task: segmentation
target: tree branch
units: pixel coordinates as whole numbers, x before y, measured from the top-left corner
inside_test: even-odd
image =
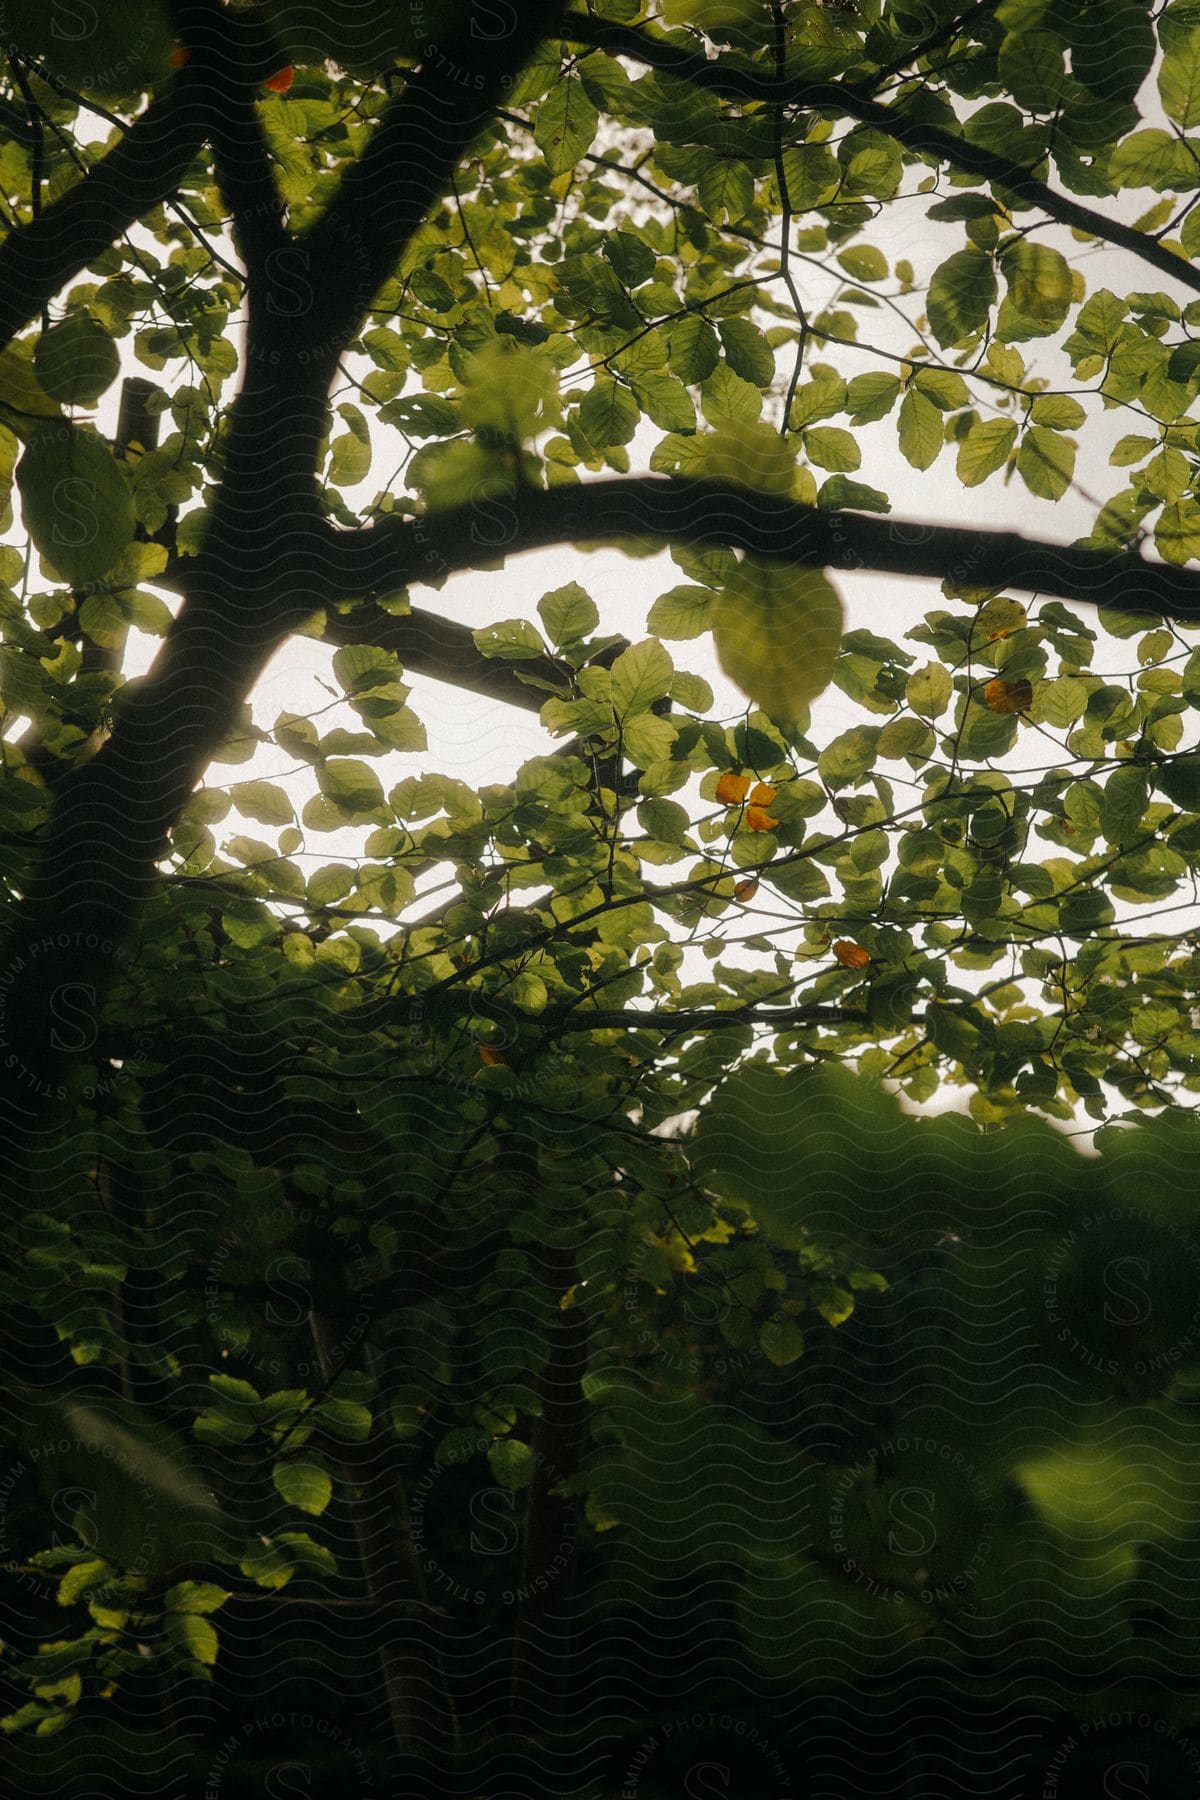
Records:
[[[371,605],[358,605],[347,613],[328,612],[322,640],[341,647],[356,644],[372,645],[395,653],[407,670],[528,711],[539,712],[547,697],[545,690],[524,684],[512,665],[485,657],[476,647],[471,629],[453,620],[414,606],[407,616],[395,617]],[[565,670],[547,657],[521,663],[521,672],[547,680],[563,680]]]
[[[288,58],[258,13],[226,15],[225,28],[213,45],[212,76],[221,102],[212,108],[209,133],[217,185],[230,219],[234,244],[247,270],[249,307],[270,304],[273,264],[279,264],[279,255],[292,241],[283,224],[283,206],[274,176],[270,153],[256,103],[256,91],[265,68],[279,68]]]
[[[153,886],[169,830],[276,647],[330,597],[323,575],[328,534],[316,499],[316,451],[325,428],[329,381],[350,336],[507,84],[534,48],[551,13],[550,0],[540,0],[520,18],[511,8],[497,38],[473,10],[467,29],[431,53],[312,231],[295,246],[309,256],[307,284],[299,267],[290,273],[298,307],[268,306],[250,320],[244,381],[230,417],[222,477],[200,553],[185,571],[185,602],[148,677],[127,689],[113,734],[97,755],[65,781],[6,951],[0,1024],[8,1076],[2,1086],[16,1120],[28,1120],[54,1088],[63,1048],[56,1022],[62,1006],[96,1001]],[[214,128],[209,108],[220,105],[219,64],[230,43],[227,14],[210,0],[183,0],[183,43],[191,53],[179,86],[198,101],[200,139]],[[103,238],[74,267],[82,267],[123,228],[106,218]]]
[[[470,12],[469,23],[454,36],[430,44],[424,62],[408,77],[403,93],[386,111],[368,146],[345,174],[332,201],[300,241],[312,299],[294,335],[293,355],[331,378],[338,357],[380,288],[393,272],[432,205],[444,194],[466,150],[495,115],[498,103],[553,22],[556,9],[548,0],[524,0],[520,10],[508,3]]]
[[[11,233],[0,247],[0,350],[41,313],[42,307],[149,210],[171,197],[205,140],[210,116],[203,73],[189,65],[173,82],[169,91],[151,103],[116,146],[58,200],[43,209],[38,217]]]
[[[1033,541],[1011,532],[907,522],[847,511],[827,511],[747,488],[680,477],[630,476],[544,490],[534,488],[401,521],[388,519],[352,532],[329,531],[329,558],[343,557],[340,579],[345,592],[372,598],[508,555],[561,543],[645,539],[699,546],[726,546],[759,556],[840,570],[862,569],[991,589],[1011,587],[1120,611],[1181,620],[1200,619],[1200,572],[1146,560],[1137,554]]]
[[[1123,248],[1195,292],[1200,292],[1200,269],[1148,236],[1057,192],[1025,167],[938,127],[907,117],[895,107],[879,103],[863,90],[836,81],[816,82],[784,78],[722,58],[712,60],[664,41],[640,27],[626,26],[570,13],[560,23],[564,38],[633,60],[731,100],[791,105],[848,116],[878,129],[909,149],[1000,186],[1032,207],[1039,207],[1057,222]]]

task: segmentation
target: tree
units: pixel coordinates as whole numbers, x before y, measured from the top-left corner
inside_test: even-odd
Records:
[[[1199,1248],[1186,1181],[1199,1069],[1191,908],[1200,837],[1197,391],[1200,16],[1186,0],[817,3],[715,0],[391,4],[143,0],[109,13],[9,2],[3,20],[0,452],[28,548],[2,547],[0,846],[8,931],[0,980],[5,1166],[5,1674],[21,1790],[61,1792],[98,1758],[147,1791],[259,1791],[266,1778],[470,1795],[497,1783],[587,1793],[843,1791],[847,1753],[924,1793],[946,1779],[1080,1794],[1139,1770],[1164,1795],[1193,1789]],[[679,569],[634,644],[612,633],[580,580],[474,635],[408,593],[552,544],[669,552]],[[871,478],[896,450],[925,514],[928,469],[1058,502],[1111,421],[1120,479],[1075,545],[967,525],[900,522]],[[405,669],[539,710],[548,752],[485,787],[386,760],[426,750]],[[329,646],[334,718],[252,714],[258,676],[296,633]],[[838,577],[860,568],[926,581],[925,620],[897,642],[843,611]],[[708,635],[747,705],[730,718],[667,647]],[[926,221],[929,267],[893,255],[890,219],[903,206]],[[859,716],[823,742],[812,709],[833,683]],[[942,1710],[960,1723],[950,1764],[921,1735]],[[917,1120],[902,1111],[958,1088],[966,1110]],[[312,771],[304,791],[264,770],[260,754]],[[321,836],[350,829],[361,848],[327,862]],[[145,636],[164,639],[147,676],[127,678]]]

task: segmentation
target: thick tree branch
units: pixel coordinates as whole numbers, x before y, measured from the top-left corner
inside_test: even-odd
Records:
[[[403,521],[389,519],[353,532],[332,533],[331,557],[341,553],[344,591],[373,597],[507,555],[560,543],[641,539],[705,546],[726,546],[765,557],[842,570],[868,569],[889,574],[951,581],[975,588],[1014,588],[1126,612],[1183,620],[1200,619],[1200,571],[1149,561],[1132,552],[1116,552],[1030,540],[1011,532],[908,522],[853,512],[827,511],[745,488],[684,478],[633,475],[546,490],[532,489]]]
[[[465,625],[415,606],[406,617],[394,617],[370,605],[361,605],[344,614],[329,612],[322,640],[336,645],[367,644],[395,652],[404,669],[528,711],[539,712],[547,697],[543,689],[526,685],[511,665],[484,656],[475,646],[473,631]],[[564,670],[548,658],[522,663],[519,672],[546,680],[563,680]]]
[[[432,42],[420,67],[410,76],[400,97],[389,107],[368,146],[344,176],[332,202],[300,241],[311,298],[303,319],[297,320],[292,349],[302,364],[315,365],[330,379],[338,357],[381,286],[392,274],[431,206],[444,194],[466,150],[491,120],[514,78],[553,23],[556,10],[549,0],[523,0],[522,6],[470,7],[467,23],[455,36]]]
[[[29,1116],[49,1091],[64,1048],[56,1023],[63,1006],[96,1001],[154,881],[170,828],[277,645],[331,597],[323,575],[327,534],[316,502],[316,453],[326,424],[328,383],[350,336],[512,76],[531,53],[551,12],[549,0],[541,0],[520,17],[511,8],[496,37],[497,12],[471,13],[463,30],[431,53],[300,249],[310,260],[270,284],[297,302],[262,308],[250,319],[243,385],[231,414],[222,478],[200,554],[185,573],[185,603],[150,674],[130,690],[108,744],[64,784],[5,959],[3,1021],[7,1094],[17,1116]],[[220,105],[219,65],[230,44],[228,15],[209,0],[185,0],[189,57],[179,87],[198,96],[201,136],[215,129],[207,108]],[[247,166],[261,187],[262,159],[255,149]],[[243,242],[256,257],[263,246],[246,238],[246,214],[240,221]],[[106,222],[104,244],[123,227]]]
[[[1192,290],[1200,292],[1200,270],[1148,235],[1108,217],[1060,193],[1023,166],[938,127],[907,117],[898,107],[881,104],[863,90],[837,82],[798,81],[722,57],[714,60],[671,44],[640,27],[624,26],[573,13],[562,19],[563,37],[635,61],[731,100],[791,105],[848,116],[878,129],[909,149],[995,184],[1060,223],[1124,249]]]
[[[210,119],[203,74],[188,67],[176,78],[168,92],[153,101],[116,146],[58,200],[43,209],[38,217],[11,233],[0,247],[0,349],[40,314],[42,307],[148,211],[171,197],[204,142]]]
[[[213,45],[213,76],[222,101],[213,107],[209,133],[218,188],[230,218],[234,243],[247,271],[250,307],[269,303],[272,275],[291,239],[283,224],[283,209],[256,100],[264,68],[281,66],[288,60],[258,14],[227,15],[227,28]]]

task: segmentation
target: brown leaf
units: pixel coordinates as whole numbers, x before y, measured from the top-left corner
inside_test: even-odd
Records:
[[[1030,706],[1033,696],[1032,686],[1026,679],[1010,683],[997,676],[985,686],[984,701],[988,708],[997,714],[1010,714],[1024,711]]]
[[[863,947],[851,940],[836,940],[832,947],[835,958],[844,967],[850,969],[861,969],[867,967],[872,960],[869,952]]]

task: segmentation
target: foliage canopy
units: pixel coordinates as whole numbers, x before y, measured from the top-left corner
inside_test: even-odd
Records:
[[[5,0],[0,9],[0,482],[1,885],[0,1098],[5,1115],[4,1724],[23,1791],[62,1794],[107,1758],[141,1791],[254,1791],[301,1761],[314,1785],[474,1794],[503,1779],[585,1796],[701,1791],[843,1792],[849,1741],[916,1785],[1085,1794],[1136,1761],[1157,1796],[1198,1792],[1195,1595],[1200,1589],[1200,1240],[1187,1175],[1197,1153],[1200,618],[1200,6],[1117,0],[730,0],[329,3],[140,0],[106,11]],[[477,788],[436,768],[406,671],[538,712],[547,752]],[[579,576],[473,634],[422,597],[528,549],[578,545]],[[1073,504],[1109,468],[1076,544],[890,517],[897,474],[917,516],[968,515],[958,487]],[[591,550],[673,558],[637,643],[616,635],[586,586]],[[293,635],[327,646],[331,705],[265,718],[257,678]],[[840,591],[860,568],[924,581],[923,621],[893,638]],[[747,703],[723,714],[703,673],[709,646]],[[970,1727],[941,1751],[918,1742],[930,1706]],[[823,728],[834,690],[854,722]],[[953,1116],[909,1116],[949,1093]],[[1063,1129],[1099,1128],[1086,1156]]]

